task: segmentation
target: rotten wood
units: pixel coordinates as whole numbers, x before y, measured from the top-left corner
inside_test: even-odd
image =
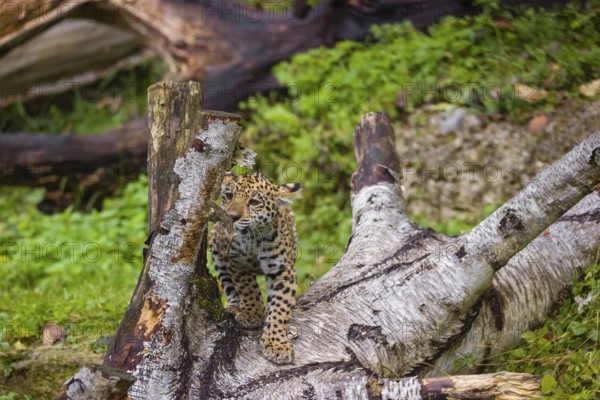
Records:
[[[395,146],[395,137],[389,120],[387,115],[381,113],[364,115],[356,129],[363,134],[355,134],[353,140],[354,147],[358,166],[351,179],[352,191],[356,193],[364,187],[372,185],[380,182],[387,182],[394,183],[398,178],[397,173],[400,169],[400,163],[397,153],[388,151]]]

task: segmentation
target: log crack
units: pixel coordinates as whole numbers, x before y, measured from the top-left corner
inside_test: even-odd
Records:
[[[325,376],[327,371],[332,372],[350,372],[359,371],[367,376],[373,375],[373,372],[362,366],[354,356],[349,361],[338,361],[306,364],[297,368],[293,368],[277,371],[275,376],[271,373],[260,376],[248,383],[236,388],[236,392],[231,394],[223,393],[219,393],[225,397],[232,396],[236,398],[243,397],[245,393],[251,393],[266,384],[273,383],[274,380],[281,381],[285,381],[306,376],[310,372],[316,370],[321,370]]]
[[[412,259],[407,261],[394,263],[381,271],[347,283],[339,286],[327,293],[319,297],[316,301],[308,303],[300,303],[299,308],[303,310],[309,309],[315,303],[327,302],[334,298],[341,293],[359,283],[362,283],[374,279],[405,266],[410,266],[423,260],[431,255],[428,253],[416,259]],[[374,264],[370,269],[377,269],[389,262],[397,261],[400,251],[399,252],[380,263]],[[411,274],[405,279],[409,279],[413,274]]]
[[[232,315],[226,313],[222,322],[217,325],[219,337],[215,342],[214,348],[203,372],[199,380],[201,389],[198,397],[203,399],[210,398],[222,398],[227,397],[218,389],[215,381],[215,377],[220,369],[222,368],[233,374],[237,371],[233,361],[239,346],[239,340],[244,332],[237,325]]]
[[[302,310],[308,310],[313,304],[323,302],[329,301],[344,291],[359,283],[365,282],[382,276],[406,266],[417,265],[432,254],[428,251],[424,251],[426,240],[434,240],[440,243],[444,242],[445,236],[438,233],[430,229],[422,229],[407,240],[405,245],[391,255],[385,258],[380,262],[370,266],[369,271],[377,270],[384,266],[383,269],[370,275],[364,275],[360,279],[356,279],[331,289],[329,292],[322,295],[315,300],[310,302],[303,302],[301,297],[297,307]],[[411,278],[415,273],[411,273],[404,278],[407,280]],[[420,251],[415,253],[415,249]],[[359,266],[364,267],[364,263]]]
[[[453,348],[454,346],[458,345],[465,335],[469,333],[474,322],[479,314],[484,303],[484,296],[482,296],[467,313],[464,318],[460,320],[461,326],[459,331],[439,343],[435,343],[439,340],[433,339],[429,339],[432,344],[431,348],[436,350],[431,355],[425,358],[423,362],[419,363],[403,376],[419,375],[432,365],[436,359]]]
[[[598,210],[590,211],[585,213],[574,215],[567,215],[562,217],[558,222],[577,222],[582,224],[584,223],[593,222],[600,223],[600,209],[596,209]]]
[[[595,148],[591,153],[591,154],[590,158],[588,162],[591,166],[592,165],[600,166],[600,148]]]

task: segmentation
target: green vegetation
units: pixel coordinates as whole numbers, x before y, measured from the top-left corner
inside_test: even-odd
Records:
[[[321,48],[299,55],[275,68],[275,75],[287,86],[290,97],[254,96],[241,106],[249,115],[243,140],[258,153],[258,169],[280,183],[296,181],[304,185],[304,196],[296,205],[299,237],[298,272],[301,293],[328,270],[342,254],[350,233],[349,178],[355,167],[351,134],[362,112],[381,109],[398,120],[424,104],[459,105],[471,108],[486,116],[501,113],[519,121],[535,110],[549,110],[580,97],[578,85],[600,77],[600,1],[590,1],[579,7],[571,6],[560,13],[521,11],[517,18],[489,3],[483,16],[463,19],[447,18],[424,35],[407,24],[375,27],[371,38],[363,43],[344,41],[332,48]],[[40,214],[34,205],[44,196],[40,190],[1,189],[0,261],[0,350],[22,348],[38,342],[45,322],[54,322],[69,330],[70,346],[85,346],[103,350],[97,339],[113,334],[134,289],[142,263],[141,251],[146,234],[147,200],[147,179],[143,177],[126,185],[114,199],[106,200],[102,210],[84,214],[72,208],[52,216]],[[598,295],[580,314],[575,303],[569,299],[541,331],[525,333],[525,345],[500,357],[497,368],[537,373],[544,376],[544,388],[560,398],[591,399],[600,388],[598,344]],[[128,80],[135,96],[124,102],[85,101],[79,93],[68,111],[49,102],[34,111],[15,105],[0,116],[0,131],[96,133],[109,129],[145,112],[146,86],[157,78],[150,66],[127,75],[107,78],[100,87],[118,87]],[[418,215],[417,222],[454,235],[464,232],[497,207],[486,204],[482,215],[469,215],[450,221],[434,221]],[[585,296],[587,291],[598,294],[598,266],[573,288],[573,295]],[[23,398],[15,394],[2,397],[3,390],[0,386],[0,399]],[[518,84],[535,89],[524,94]]]
[[[2,211],[5,216],[0,223],[0,340],[5,345],[19,343],[17,347],[38,341],[45,323],[54,322],[66,328],[73,343],[87,343],[94,346],[100,336],[112,335],[122,317],[137,281],[142,264],[141,253],[147,230],[147,178],[143,175],[139,180],[128,184],[119,196],[105,202],[103,212],[96,211],[86,214],[68,209],[62,213],[49,216],[41,214],[35,206],[42,196],[42,190],[2,190],[3,204]]]
[[[513,350],[499,356],[492,367],[510,371],[532,373],[542,377],[542,389],[544,394],[556,399],[570,399],[574,400],[597,399],[600,392],[600,345],[599,341],[600,323],[600,263],[589,268],[584,278],[572,286],[571,295],[559,309],[546,323],[542,328],[536,331],[528,331],[523,334],[524,344]]]
[[[407,24],[390,25],[374,27],[372,39],[362,43],[347,41],[339,43],[332,49],[324,47],[294,56],[291,62],[278,65],[274,70],[277,78],[289,88],[292,99],[275,105],[265,98],[253,98],[245,106],[255,112],[252,121],[258,132],[281,133],[270,136],[271,141],[284,140],[296,148],[298,137],[309,132],[331,148],[340,145],[348,145],[348,132],[352,132],[359,115],[370,110],[384,110],[394,116],[399,115],[392,105],[403,89],[404,109],[409,112],[422,104],[445,102],[479,108],[485,112],[513,112],[519,109],[530,110],[531,100],[544,96],[541,91],[546,90],[548,95],[534,107],[555,105],[567,98],[577,96],[577,85],[598,76],[600,56],[600,9],[597,0],[582,6],[584,13],[574,4],[559,13],[522,9],[518,17],[512,17],[505,9],[495,11],[492,2],[482,15],[467,19],[446,18],[439,24],[431,27],[427,35]],[[517,83],[536,88],[534,92],[519,95],[514,89]],[[283,138],[281,132],[291,134]]]

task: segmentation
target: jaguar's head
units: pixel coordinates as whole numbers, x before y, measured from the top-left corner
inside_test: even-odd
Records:
[[[301,185],[297,183],[278,185],[273,183],[261,173],[257,172],[238,176],[229,173],[224,177],[222,185],[222,206],[231,217],[237,232],[246,233],[250,229],[255,230],[271,226],[276,219],[279,207],[286,207],[301,194]]]

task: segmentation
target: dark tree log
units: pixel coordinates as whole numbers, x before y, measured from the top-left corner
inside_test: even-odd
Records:
[[[261,9],[231,0],[221,0],[217,2],[176,2],[160,0],[146,0],[134,2],[127,0],[27,0],[3,5],[3,24],[0,28],[0,56],[9,53],[54,25],[66,21],[70,23],[78,19],[89,19],[134,32],[142,44],[151,49],[169,64],[173,76],[182,81],[190,79],[204,82],[205,91],[205,107],[226,110],[235,110],[239,101],[254,93],[280,87],[269,72],[272,66],[294,54],[323,45],[332,45],[341,39],[360,40],[367,35],[371,25],[409,20],[418,28],[425,28],[446,15],[463,16],[480,10],[468,1],[454,0],[389,0],[373,2],[333,1],[320,4],[311,8],[301,1],[286,5],[283,11],[275,11],[275,3],[269,3]],[[80,71],[69,70],[73,64],[66,64],[62,76],[65,81],[77,81],[68,77],[80,76],[97,64],[85,64],[78,60]],[[535,7],[565,4],[565,0],[530,0],[522,3]],[[100,53],[101,48],[86,42],[86,47],[93,53]],[[11,90],[10,97],[19,99],[19,94]],[[123,44],[132,42],[123,36]],[[0,81],[8,78],[0,73]],[[37,92],[23,86],[25,90]],[[51,80],[44,83],[56,83]]]
[[[67,19],[57,23],[30,40],[13,49],[2,56],[0,63],[0,107],[16,102],[22,102],[41,97],[48,97],[82,88],[120,70],[124,70],[150,58],[151,54],[146,50],[132,33],[113,26],[82,19]],[[65,51],[65,49],[77,49],[77,51]],[[17,9],[16,2],[11,5]]]
[[[37,187],[44,187],[48,190],[46,197],[48,204],[53,203],[53,207],[62,208],[72,202],[76,192],[81,196],[80,201],[83,205],[97,206],[103,195],[112,193],[124,181],[137,178],[141,172],[145,170],[147,149],[147,124],[145,119],[138,119],[122,127],[97,136],[59,136],[23,134],[0,135],[0,185],[27,185]]]
[[[161,84],[150,91],[152,107],[152,143],[172,138],[177,155],[163,154],[164,162],[151,163],[150,182],[163,182],[168,188],[150,186],[169,195],[150,195],[158,204],[151,216],[151,241],[141,278],[127,313],[104,360],[107,365],[124,369],[138,379],[128,394],[135,399],[157,398],[172,399],[272,398],[293,399],[302,397],[355,399],[379,398],[400,388],[423,394],[424,387],[449,386],[449,381],[423,379],[426,375],[451,373],[453,360],[470,353],[477,363],[515,344],[521,332],[540,322],[542,316],[561,298],[556,294],[570,285],[570,279],[582,273],[600,239],[600,195],[593,191],[600,179],[600,132],[594,134],[545,171],[525,189],[470,232],[454,238],[418,227],[407,217],[397,174],[398,158],[393,152],[394,135],[386,115],[374,113],[364,115],[356,131],[358,168],[352,179],[353,231],[346,251],[340,261],[299,300],[291,321],[296,356],[293,365],[279,366],[266,361],[259,351],[259,332],[241,330],[230,318],[223,316],[218,291],[206,268],[205,230],[224,169],[230,167],[239,128],[233,123],[221,122],[222,116],[192,118],[188,107],[200,93],[191,86]],[[418,375],[422,378],[396,381],[391,377]],[[518,393],[517,388],[504,388],[502,394]],[[547,229],[550,234],[539,234],[565,212],[562,218]],[[514,315],[520,316],[519,324],[509,326]],[[532,397],[524,394],[511,397],[517,399]],[[185,93],[193,99],[182,100]]]

